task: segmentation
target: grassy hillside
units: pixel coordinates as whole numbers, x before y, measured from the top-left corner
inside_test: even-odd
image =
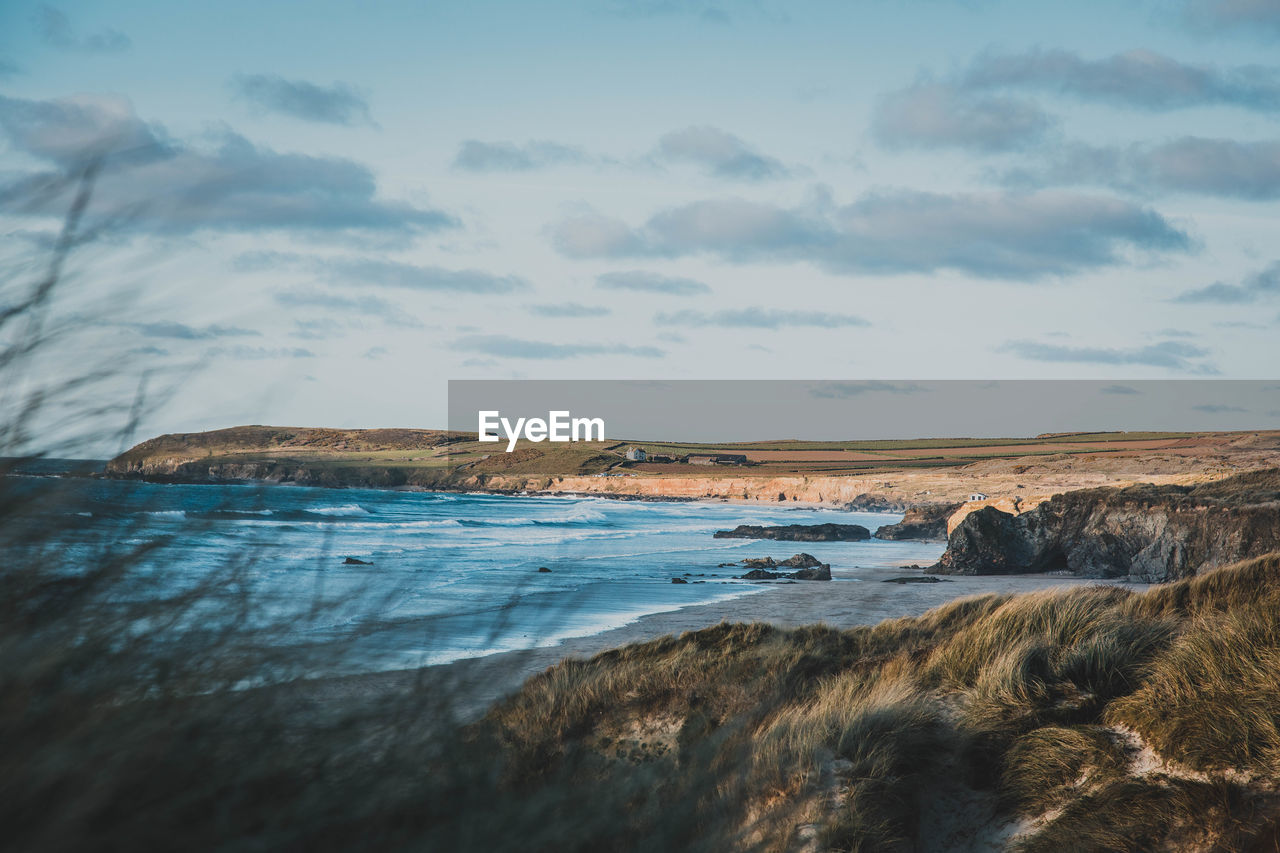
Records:
[[[568,816],[574,798],[628,792],[637,798],[609,827],[589,827],[566,848],[924,850],[965,849],[977,840],[1020,851],[1275,850],[1280,834],[1280,554],[1141,593],[1106,586],[961,599],[921,616],[843,631],[817,627],[786,631],[763,625],[726,625],[560,664],[534,679],[485,721],[502,746],[510,794],[552,800],[547,813]],[[639,797],[646,780],[657,787]]]
[[[743,443],[687,443],[616,441],[561,444],[520,442],[513,453],[505,453],[505,444],[482,443],[465,433],[403,429],[356,430],[247,426],[207,432],[165,435],[143,442],[111,461],[107,470],[116,475],[187,478],[297,479],[328,484],[444,485],[492,476],[567,477],[623,472],[639,478],[716,477],[843,476],[953,468],[985,461],[1026,458],[1030,461],[1077,456],[1105,459],[1151,455],[1190,456],[1229,452],[1240,434],[1136,433],[1096,433],[984,439],[960,438],[840,442],[774,441]],[[623,452],[630,446],[643,447],[649,454],[681,458],[691,454],[744,453],[751,464],[702,466],[673,462],[624,463]]]

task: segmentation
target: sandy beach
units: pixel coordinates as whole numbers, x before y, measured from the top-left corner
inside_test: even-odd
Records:
[[[921,577],[918,572],[908,569],[859,570],[859,580],[839,579],[829,582],[770,583],[760,593],[644,616],[629,624],[589,636],[566,639],[554,645],[500,653],[424,668],[333,678],[310,683],[320,701],[340,701],[427,687],[439,701],[446,695],[453,712],[461,721],[479,718],[489,706],[518,688],[529,677],[568,657],[588,657],[609,649],[712,626],[722,622],[765,622],[789,628],[820,623],[843,629],[918,614],[956,598],[991,593],[1020,593],[1055,587],[1102,582],[1060,575],[964,576],[945,578],[936,583],[889,583],[892,578]]]

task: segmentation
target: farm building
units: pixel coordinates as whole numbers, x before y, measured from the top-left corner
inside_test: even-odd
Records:
[[[745,465],[749,463],[746,454],[690,454],[685,459],[686,464],[699,465]]]

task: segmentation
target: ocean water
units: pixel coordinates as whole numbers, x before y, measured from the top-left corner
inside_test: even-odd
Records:
[[[767,554],[781,560],[801,550],[831,564],[835,584],[859,583],[864,569],[933,562],[943,551],[941,543],[893,542],[788,543],[713,538],[713,532],[740,524],[857,523],[872,529],[901,519],[899,515],[799,508],[793,505],[623,501],[588,497],[508,496],[275,486],[159,485],[105,480],[63,479],[47,511],[68,564],[89,560],[104,546],[136,549],[124,594],[141,600],[212,582],[210,608],[228,603],[246,589],[259,604],[247,618],[256,623],[290,623],[290,641],[343,651],[335,670],[366,671],[406,668],[534,646],[608,630],[648,614],[745,595],[768,595],[775,586],[734,580],[744,569],[719,564]],[[371,565],[346,565],[348,556]],[[235,583],[221,580],[235,568]]]

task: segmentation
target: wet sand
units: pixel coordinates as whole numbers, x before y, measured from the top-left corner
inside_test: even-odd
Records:
[[[448,695],[455,716],[464,720],[478,718],[494,702],[513,692],[529,677],[568,657],[589,657],[604,650],[728,622],[766,622],[786,627],[820,623],[839,628],[873,624],[885,619],[916,615],[958,597],[990,593],[1022,593],[1051,587],[1095,583],[1099,581],[1054,575],[951,577],[937,583],[886,583],[887,578],[921,577],[920,572],[904,569],[857,569],[856,580],[838,578],[830,582],[800,582],[772,585],[757,594],[645,616],[630,624],[590,636],[566,639],[553,646],[500,653],[427,668],[334,678],[315,683],[319,699],[338,701],[412,689],[427,690],[438,700]]]

